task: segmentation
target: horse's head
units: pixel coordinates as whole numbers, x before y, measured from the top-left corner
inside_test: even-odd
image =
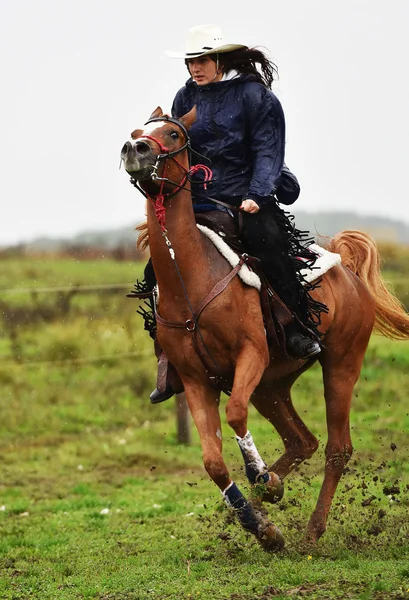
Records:
[[[125,169],[132,179],[142,183],[142,187],[151,186],[151,182],[165,189],[171,190],[171,185],[178,184],[183,177],[182,169],[188,170],[188,159],[184,152],[189,146],[188,130],[195,120],[196,116],[196,111],[195,107],[188,113],[179,119],[175,119],[164,114],[159,106],[152,114],[143,129],[138,129],[132,132],[131,136],[132,140],[125,143],[122,149],[121,154]],[[177,160],[168,160],[166,159],[177,157]]]

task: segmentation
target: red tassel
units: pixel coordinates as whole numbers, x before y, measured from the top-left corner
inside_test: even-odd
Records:
[[[206,165],[198,164],[193,166],[192,166],[189,171],[189,175],[192,175],[196,173],[201,170],[204,171],[204,189],[207,190],[207,186],[206,182],[210,181],[212,177],[212,170],[208,167]]]

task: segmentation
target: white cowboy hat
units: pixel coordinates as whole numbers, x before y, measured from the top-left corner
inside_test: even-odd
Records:
[[[248,47],[242,44],[235,44],[225,43],[222,32],[219,26],[215,25],[201,25],[191,28],[187,33],[185,43],[185,52],[164,51],[166,55],[172,58],[182,58],[187,59],[217,53],[223,53]]]

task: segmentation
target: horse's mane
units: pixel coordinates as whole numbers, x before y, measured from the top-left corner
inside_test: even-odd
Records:
[[[149,242],[147,222],[145,221],[141,223],[135,228],[135,230],[140,233],[139,234],[136,245],[138,250],[139,249],[141,252],[145,252],[149,246]]]

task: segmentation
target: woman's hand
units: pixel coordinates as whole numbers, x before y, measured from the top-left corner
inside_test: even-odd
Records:
[[[258,204],[253,200],[249,199],[245,199],[240,206],[240,208],[246,212],[254,214],[258,212],[259,212],[260,209]]]

